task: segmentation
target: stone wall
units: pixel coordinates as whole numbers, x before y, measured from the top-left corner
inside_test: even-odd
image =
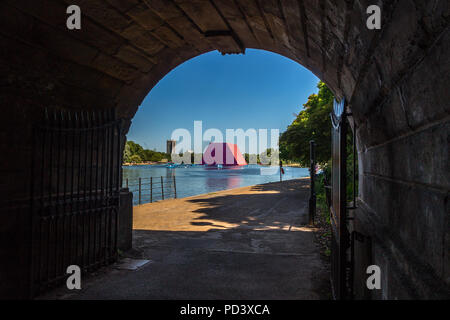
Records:
[[[121,202],[119,214],[119,220],[118,243],[118,249],[122,251],[126,251],[132,248],[132,244],[133,214],[133,193],[126,189],[121,189],[121,196],[120,200]]]

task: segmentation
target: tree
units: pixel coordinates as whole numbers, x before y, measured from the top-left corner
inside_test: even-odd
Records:
[[[130,163],[141,163],[142,161],[142,159],[138,156],[140,155],[135,154],[136,155],[132,155],[130,158]]]
[[[138,155],[141,159],[145,159],[145,156],[143,147],[133,141],[127,141],[127,145],[129,146],[129,149],[131,153],[131,155]]]
[[[310,140],[316,141],[316,159],[318,163],[326,163],[331,157],[331,127],[330,114],[332,110],[334,95],[324,83],[320,81],[317,86],[319,89],[318,93],[310,95],[307,102],[304,104],[304,108],[288,128],[280,137],[279,148],[280,146],[280,159],[285,160],[298,161],[302,166],[309,167],[309,144]]]
[[[279,163],[273,163],[272,160],[272,155],[278,153],[279,151],[273,148],[268,148],[260,154],[258,158],[259,160],[257,161],[260,161],[264,163],[265,164],[277,165]],[[275,160],[274,158],[273,160]],[[279,157],[279,154],[278,155]]]
[[[245,160],[247,163],[248,164],[254,164],[260,163],[260,155],[258,154],[251,154],[245,153],[244,156]],[[254,161],[253,162],[253,163],[250,162]]]
[[[136,163],[146,161],[158,162],[167,157],[167,153],[158,152],[154,150],[145,149],[140,145],[132,141],[127,141],[125,145],[123,157],[123,163]],[[138,159],[139,157],[139,161],[137,161]]]
[[[127,142],[125,145],[123,158],[123,162],[125,163],[129,163],[131,162],[130,159],[132,155],[131,149],[129,144]]]

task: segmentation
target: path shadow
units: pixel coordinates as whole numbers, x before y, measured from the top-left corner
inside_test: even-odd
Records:
[[[72,293],[61,287],[60,294],[64,299],[249,299],[257,300],[270,299],[330,299],[330,292],[327,267],[321,259],[311,228],[305,227],[302,217],[306,216],[308,195],[307,181],[291,182],[282,192],[276,184],[251,187],[247,194],[231,193],[218,196],[202,196],[184,200],[180,205],[176,201],[156,206],[158,212],[145,212],[145,219],[167,219],[170,227],[176,229],[180,223],[184,223],[187,230],[171,230],[153,228],[133,230],[133,250],[123,253],[126,257],[151,260],[146,266],[134,272],[119,270],[109,267],[98,277],[84,280],[82,292]],[[179,221],[180,215],[190,215],[188,219]],[[44,298],[56,298],[54,294]]]
[[[188,201],[199,206],[194,212],[202,214],[192,219],[191,225],[217,225],[228,226],[232,225],[236,228],[269,229],[289,230],[289,227],[295,226],[296,227],[304,226],[308,221],[307,217],[309,193],[309,184],[308,180],[298,180],[288,182],[260,185],[251,187],[249,194],[229,194],[221,196],[198,198],[192,199]]]

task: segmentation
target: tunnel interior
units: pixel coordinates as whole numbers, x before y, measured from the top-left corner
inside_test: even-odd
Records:
[[[133,117],[145,96],[172,69],[191,58],[213,50],[226,54],[244,54],[246,48],[262,49],[280,54],[302,64],[326,83],[338,99],[346,98],[347,112],[352,114],[352,126],[356,126],[359,169],[359,193],[352,227],[372,239],[369,259],[363,247],[356,249],[361,271],[368,259],[386,271],[382,273],[383,289],[371,298],[400,298],[443,297],[448,293],[450,274],[449,161],[448,157],[450,98],[449,2],[441,0],[431,1],[409,0],[384,1],[348,0],[279,1],[237,0],[172,0],[168,1],[124,0],[91,1],[85,0],[4,0],[0,5],[0,69],[5,76],[0,79],[0,99],[2,106],[2,125],[0,141],[4,155],[1,160],[1,200],[0,223],[2,271],[0,281],[4,284],[0,296],[25,297],[29,295],[30,268],[31,196],[34,129],[43,121],[46,109],[96,113],[115,108],[114,118],[120,120],[119,142],[122,146]],[[382,10],[382,29],[373,31],[366,27],[366,7],[376,3]],[[82,26],[80,30],[67,30],[67,7],[74,4],[82,9]]]

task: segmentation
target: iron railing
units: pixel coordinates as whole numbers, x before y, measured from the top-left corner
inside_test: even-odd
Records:
[[[132,179],[126,178],[123,182],[123,186],[127,188],[132,192],[133,192],[134,204],[140,205],[146,203],[151,203],[157,201],[173,198],[177,199],[176,177],[175,175],[170,177],[166,177],[160,176],[161,177],[136,178]]]

